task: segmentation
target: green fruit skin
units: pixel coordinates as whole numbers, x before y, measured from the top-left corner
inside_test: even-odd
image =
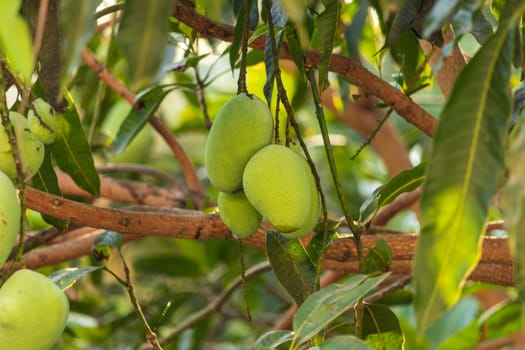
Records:
[[[232,193],[242,188],[242,177],[244,168],[249,159],[259,150],[272,142],[273,132],[273,117],[268,107],[262,100],[255,96],[249,96],[243,93],[228,101],[220,110],[209,133],[205,149],[205,165],[211,184],[220,191]]]
[[[35,271],[25,269],[14,272],[0,289],[0,337],[2,349],[49,350],[58,341],[65,327],[69,311],[69,301],[61,289],[47,277]]]
[[[265,147],[256,153],[247,163],[243,176],[243,185],[246,196],[252,204],[278,231],[286,233],[298,230],[303,226],[308,216],[311,205],[310,172],[305,171],[306,159],[285,146],[272,144]]]
[[[50,144],[54,142],[56,138],[56,118],[53,108],[46,102],[40,98],[33,101],[33,106],[35,110],[30,109],[28,113],[28,123],[31,133],[44,144]]]
[[[10,178],[4,173],[0,171],[0,250],[0,267],[4,264],[10,253],[14,245],[20,226],[21,210],[17,193],[15,188]]]
[[[287,233],[282,233],[283,236],[289,239],[294,239],[303,237],[310,233],[314,228],[318,222],[320,214],[321,206],[320,198],[316,185],[315,180],[307,163],[305,161],[305,172],[309,175],[310,183],[310,187],[311,199],[309,212],[306,220],[302,227],[295,231]]]
[[[15,131],[15,133],[17,140],[22,147],[19,147],[21,154],[22,168],[25,176],[25,180],[28,180],[34,176],[38,171],[43,161],[45,153],[45,149],[43,143],[33,136],[28,127],[27,119],[22,115],[16,112],[10,112],[10,119]],[[8,142],[0,144],[0,170],[7,174],[11,179],[16,180],[17,176],[15,163],[13,157],[11,148]],[[4,129],[1,127],[0,134],[4,134],[0,138],[0,142],[5,142],[2,140],[8,140]]]
[[[220,215],[223,221],[237,238],[247,238],[256,232],[260,226],[262,221],[262,216],[251,204],[246,197],[243,191],[239,191],[234,193],[230,193],[220,192],[218,198],[218,206]]]

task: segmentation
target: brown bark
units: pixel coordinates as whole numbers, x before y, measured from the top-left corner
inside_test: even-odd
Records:
[[[27,187],[26,192],[26,203],[29,208],[65,220],[73,225],[85,226],[116,231],[128,236],[127,239],[134,239],[154,235],[188,239],[232,239],[231,233],[221,220],[217,213],[209,214],[192,210],[143,207],[127,209],[100,208],[88,204],[80,203],[49,194]],[[506,285],[513,284],[513,263],[507,243],[507,239],[486,238],[483,244],[481,260],[470,277],[474,280]],[[366,255],[368,249],[374,246],[379,238],[385,239],[389,244],[393,253],[393,262],[389,270],[395,274],[410,274],[417,234],[377,234],[375,235],[365,235],[361,237]],[[43,266],[71,259],[74,254],[83,255],[88,254],[91,248],[92,238],[82,238],[57,245],[30,252],[25,255],[27,265],[33,267]],[[335,241],[328,249],[325,256],[324,267],[341,273],[358,272],[357,254],[354,242],[351,238],[342,238]],[[245,240],[246,244],[259,249],[265,249],[265,241],[264,231],[260,230],[257,234]]]
[[[344,56],[334,54],[329,65],[329,70],[347,78],[355,84],[361,87],[365,94],[377,97],[390,106],[408,122],[415,126],[431,137],[434,131],[438,121],[410,98],[368,70],[356,61]],[[234,28],[230,25],[213,22],[208,18],[199,14],[190,6],[177,2],[175,7],[174,16],[180,21],[192,28],[205,38],[213,38],[232,42],[234,35]],[[305,50],[305,67],[316,67],[322,56],[320,52],[312,50]],[[250,47],[259,50],[263,50],[265,45],[265,37],[260,37],[250,42]],[[292,56],[286,44],[282,44],[279,57],[291,59]]]

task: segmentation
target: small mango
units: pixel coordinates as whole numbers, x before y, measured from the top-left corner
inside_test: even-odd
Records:
[[[220,192],[218,196],[218,206],[220,215],[223,221],[237,238],[246,238],[255,233],[261,225],[262,219],[261,215],[251,204],[246,197],[243,191],[236,191],[238,192],[230,193]]]

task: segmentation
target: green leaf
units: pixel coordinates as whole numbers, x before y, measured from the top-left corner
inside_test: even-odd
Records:
[[[414,272],[416,317],[420,333],[427,328],[458,300],[463,284],[480,257],[480,243],[489,205],[502,180],[504,167],[504,150],[507,126],[511,111],[509,83],[511,64],[512,43],[507,27],[500,27],[499,31],[481,48],[459,75],[450,98],[443,111],[434,138],[434,148],[428,168],[420,205],[423,225],[415,255]]]
[[[473,297],[467,297],[463,298],[437,320],[425,333],[425,338],[431,349],[436,349],[445,344],[447,340],[457,335],[462,330],[469,327],[471,323],[475,321],[480,309],[480,303]]]
[[[311,338],[329,325],[334,320],[345,312],[352,308],[357,301],[362,298],[369,292],[386,278],[390,274],[383,274],[376,277],[369,277],[365,275],[354,275],[342,284],[332,284],[310,295],[299,308],[294,317],[293,324],[293,328],[295,332],[294,339],[294,344],[301,344]]]
[[[150,117],[157,109],[164,98],[171,90],[165,89],[161,86],[158,86],[149,90],[141,96],[138,96],[135,105],[136,107],[131,109],[128,115],[122,124],[115,138],[110,145],[110,151],[115,155],[116,155],[123,151],[126,147],[148,121]]]
[[[256,341],[255,346],[255,350],[271,350],[276,349],[281,345],[291,341],[293,337],[293,332],[288,330],[277,330],[275,331],[271,331],[264,334]]]
[[[487,340],[499,338],[511,335],[523,329],[523,309],[522,302],[514,301],[505,303],[501,303],[486,311],[479,319],[479,327],[484,330],[484,336]]]
[[[19,10],[22,2],[21,0],[12,0],[8,1],[0,1],[0,48],[3,52],[10,66],[13,67],[14,71],[21,75],[24,83],[29,84],[33,68],[33,51],[32,40],[29,26],[19,14]]]
[[[62,39],[62,55],[63,59],[62,84],[64,84],[73,72],[79,65],[81,61],[81,51],[93,34],[95,29],[95,22],[94,15],[99,1],[87,0],[75,1],[60,1],[60,24]],[[71,15],[73,12],[75,15]]]
[[[232,71],[235,67],[238,59],[239,59],[242,42],[242,38],[245,27],[245,24],[249,25],[249,23],[246,23],[245,18],[249,13],[253,3],[253,0],[246,0],[250,2],[248,5],[248,14],[244,12],[245,7],[242,5],[238,13],[235,27],[234,32],[234,36],[230,50],[229,60]]]
[[[50,150],[47,145],[44,159],[42,164],[38,172],[32,179],[32,185],[36,188],[44,192],[62,196],[62,193],[59,187],[57,177],[52,163]],[[66,221],[55,218],[51,216],[46,215],[42,215],[42,218],[48,223],[58,228],[63,229],[67,227]]]
[[[363,338],[366,344],[370,345],[374,349],[381,349],[388,350],[403,349],[404,339],[402,331],[398,320],[395,314],[385,305],[364,304],[362,328],[363,332]]]
[[[173,10],[174,0],[158,0],[150,2],[146,2],[139,0],[129,0],[125,2],[125,6],[117,37],[117,41],[123,52],[127,60],[132,90],[138,90],[157,81],[160,68],[165,58],[169,40],[169,18]]]
[[[102,268],[101,266],[88,266],[90,267],[74,268],[68,268],[56,271],[49,275],[49,279],[50,279],[59,286],[62,290],[66,290],[75,284],[78,280],[91,273]]]
[[[388,244],[384,239],[380,238],[374,247],[370,248],[363,265],[363,272],[366,273],[383,272],[387,271],[392,262],[393,255],[391,250]]]
[[[266,239],[266,249],[270,263],[275,274],[281,283],[298,305],[301,305],[306,298],[315,290],[316,270],[315,266],[306,252],[300,240],[289,240],[285,238],[276,231],[267,230]]]
[[[93,243],[92,252],[94,256],[97,260],[105,260],[109,258],[111,249],[112,248],[120,249],[122,245],[123,241],[123,237],[120,233],[112,231],[106,231],[95,238]]]
[[[95,196],[99,195],[100,185],[100,180],[94,164],[93,157],[74,104],[70,96],[66,95],[69,104],[63,115],[57,114],[57,122],[56,129],[57,137],[54,143],[50,145],[50,149],[55,160],[60,169],[69,174],[76,184],[81,188]]]
[[[319,76],[319,90],[322,91],[326,89],[329,85],[328,78],[329,66],[339,25],[341,6],[339,0],[324,0],[325,10],[318,16],[317,23],[319,31],[319,39],[322,44],[322,57],[318,64]]]
[[[342,336],[338,336],[330,338],[318,347],[321,350],[374,350],[374,348],[368,345],[360,339],[354,336],[350,335],[346,335]]]
[[[422,0],[405,0],[395,16],[392,24],[388,30],[387,36],[385,40],[384,48],[390,47],[398,42],[401,38],[403,34],[410,26],[416,16],[417,16]]]
[[[395,176],[386,184],[382,186],[378,198],[378,209],[390,203],[402,193],[413,191],[423,183],[425,177],[426,163],[422,163],[411,169],[402,171]]]

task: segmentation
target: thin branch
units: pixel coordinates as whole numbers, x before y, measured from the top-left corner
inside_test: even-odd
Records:
[[[155,178],[171,186],[180,188],[182,185],[176,178],[171,176],[165,172],[161,171],[156,168],[142,164],[132,163],[120,163],[118,164],[112,164],[100,166],[96,167],[97,171],[102,174],[113,173],[117,172],[132,173],[148,176]]]
[[[220,295],[205,307],[191,315],[182,322],[167,336],[161,340],[161,344],[165,346],[172,342],[180,333],[196,324],[210,315],[218,311],[229,298],[233,292],[243,284],[243,280],[248,280],[259,275],[260,274],[271,270],[271,266],[269,262],[265,261],[254,266],[246,270],[244,276],[239,276],[233,281],[222,291]]]
[[[330,62],[329,70],[346,78],[362,88],[365,94],[376,96],[389,105],[403,118],[429,136],[432,136],[438,121],[410,98],[368,70],[356,61],[344,56],[334,54]],[[229,42],[233,41],[234,27],[220,23],[216,23],[208,18],[199,14],[192,8],[179,1],[175,4],[174,16],[179,20],[198,32],[205,38],[214,38]],[[322,55],[319,51],[306,50],[306,66],[317,67]],[[250,47],[262,51],[265,46],[265,37],[261,36],[250,43]],[[284,43],[280,48],[280,57],[291,59],[292,55]]]
[[[203,198],[203,189],[195,169],[191,161],[181,145],[173,134],[164,124],[160,119],[155,116],[151,116],[148,121],[164,139],[168,144],[180,164],[189,188],[191,192]],[[109,72],[105,66],[100,63],[89,49],[83,47],[82,54],[84,61],[93,72],[113,90],[118,93],[129,103],[136,108],[136,95],[130,91],[116,78]],[[194,203],[197,208],[202,204],[202,200]]]

